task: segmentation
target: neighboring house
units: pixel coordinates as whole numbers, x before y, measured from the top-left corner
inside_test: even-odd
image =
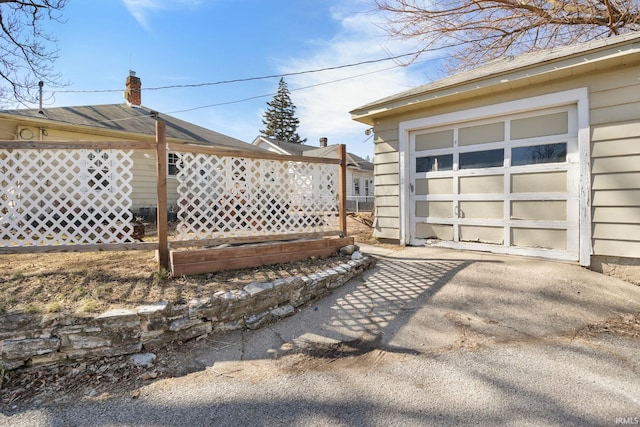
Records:
[[[376,219],[374,236],[409,244],[433,244],[456,248],[538,256],[579,262],[585,266],[615,257],[640,258],[640,32],[592,42],[501,59],[472,70],[437,81],[368,104],[351,111],[352,119],[374,127],[375,139]]]
[[[373,177],[373,163],[370,162],[352,153],[347,152],[347,210],[352,211],[371,211],[373,207],[374,194]],[[320,145],[317,147],[296,143],[292,143],[264,137],[259,135],[252,143],[253,145],[275,153],[296,156],[305,156],[329,158],[339,158],[339,145],[327,145],[327,138],[320,138]]]
[[[103,141],[122,140],[155,141],[156,118],[166,122],[166,134],[168,142],[212,146],[220,148],[238,149],[256,151],[252,145],[219,133],[150,109],[141,105],[141,81],[132,71],[127,78],[125,96],[127,103],[120,104],[46,108],[41,111],[33,109],[0,110],[0,139],[29,141],[40,140],[99,140]],[[152,209],[156,207],[156,168],[155,151],[141,151],[133,153],[132,210],[138,214],[151,212],[149,216],[153,217]],[[168,153],[168,201],[170,206],[176,203],[177,195],[177,186],[175,162],[177,158],[174,153]]]

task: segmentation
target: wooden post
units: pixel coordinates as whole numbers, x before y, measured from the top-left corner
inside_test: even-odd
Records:
[[[346,209],[347,199],[346,201],[347,191],[346,181],[347,179],[347,165],[346,144],[339,144],[339,154],[341,162],[339,172],[339,210],[340,228],[342,237],[347,237],[347,220]]]
[[[156,124],[156,146],[157,168],[157,222],[158,244],[158,270],[164,268],[169,270],[169,254],[167,230],[168,228],[168,213],[167,190],[167,154],[166,131],[166,122],[157,119]]]

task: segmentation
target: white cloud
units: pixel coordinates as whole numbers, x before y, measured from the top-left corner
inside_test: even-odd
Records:
[[[187,6],[193,7],[202,3],[202,0],[122,0],[126,7],[139,24],[145,28],[150,28],[149,17],[150,13],[161,10],[169,10]]]
[[[345,143],[358,145],[365,137],[363,132],[366,127],[352,120],[348,112],[364,104],[427,82],[425,77],[412,71],[412,67],[399,67],[397,62],[391,60],[371,64],[291,77],[286,78],[301,124],[299,131],[300,135],[309,139],[309,144],[315,144],[319,137],[325,136],[329,138],[330,143]],[[350,64],[404,54],[416,49],[411,43],[390,41],[376,20],[376,15],[364,12],[359,13],[347,12],[355,9],[358,5],[342,1],[339,9],[332,9],[332,18],[340,21],[341,29],[330,41],[313,43],[313,52],[308,56],[283,59],[282,73],[291,72]],[[336,82],[298,91],[295,88],[317,85],[332,81]]]

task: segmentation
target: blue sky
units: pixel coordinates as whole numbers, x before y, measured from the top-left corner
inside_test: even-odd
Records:
[[[122,92],[129,70],[134,70],[143,82],[142,104],[146,106],[250,143],[259,134],[266,105],[276,91],[279,78],[188,88],[145,90],[164,86],[197,84],[295,72],[339,66],[404,54],[416,50],[414,43],[390,40],[380,27],[381,17],[372,12],[371,0],[105,0],[97,1],[71,0],[64,11],[64,23],[46,24],[57,39],[60,57],[54,65],[68,85],[53,93],[45,87],[45,107],[118,103],[123,102]],[[391,61],[285,78],[301,124],[297,132],[311,145],[316,145],[320,137],[328,137],[330,144],[345,143],[350,151],[365,157],[373,155],[373,142],[364,135],[366,126],[352,121],[348,112],[368,102],[426,83],[443,76],[437,72],[438,59],[423,56],[411,66],[401,66]],[[90,91],[81,93],[65,92],[72,90]]]

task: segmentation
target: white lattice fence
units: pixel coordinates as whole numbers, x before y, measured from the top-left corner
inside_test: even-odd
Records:
[[[338,165],[295,161],[245,158],[206,154],[177,153],[178,157],[178,223],[176,240],[214,239],[264,236],[290,234],[339,232]]]
[[[82,245],[132,242],[131,208],[132,150],[110,149],[49,149],[0,149],[0,247],[76,245]]]

